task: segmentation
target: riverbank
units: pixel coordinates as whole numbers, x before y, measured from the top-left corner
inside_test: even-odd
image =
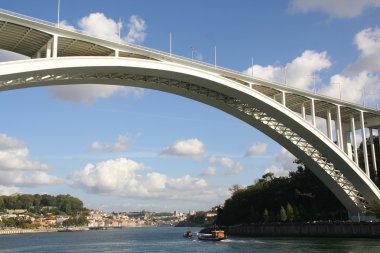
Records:
[[[241,236],[265,236],[274,237],[278,236],[289,237],[346,237],[369,238],[380,238],[380,223],[360,223],[349,222],[345,223],[279,223],[257,224],[242,224],[228,227],[228,235]]]
[[[70,232],[83,231],[87,231],[90,229],[87,227],[80,226],[78,227],[74,227],[54,228],[48,228],[28,229],[17,229],[19,228],[13,229],[0,229],[0,235],[8,235],[21,234],[40,233],[62,232]]]
[[[58,232],[58,228],[44,228],[42,229],[8,229],[0,230],[0,235],[4,235],[21,234],[40,233],[47,233],[54,232]]]

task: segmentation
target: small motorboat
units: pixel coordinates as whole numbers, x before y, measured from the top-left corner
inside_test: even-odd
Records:
[[[215,228],[204,228],[206,229],[202,229],[198,234],[198,239],[201,240],[218,241],[223,240],[227,238],[225,234],[224,230],[219,229]]]
[[[188,230],[183,233],[183,237],[188,238],[192,238],[193,235],[191,230]]]

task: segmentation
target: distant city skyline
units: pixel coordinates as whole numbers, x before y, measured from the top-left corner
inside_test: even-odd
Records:
[[[41,87],[0,92],[0,114],[3,120],[0,129],[0,195],[18,192],[29,193],[70,194],[83,200],[85,207],[110,211],[174,211],[207,210],[224,202],[229,196],[229,189],[233,184],[249,185],[269,171],[281,177],[296,168],[293,156],[271,139],[245,123],[216,109],[183,97],[146,89],[106,85],[73,85],[67,86]],[[178,4],[175,0],[161,1],[120,1],[60,0],[59,18],[57,1],[4,0],[0,4],[0,8],[55,23],[59,20],[61,27],[80,30],[87,34],[125,43],[133,43],[209,63],[293,87],[311,91],[376,108],[379,102],[380,78],[380,1],[358,0],[350,4],[343,0],[326,1],[310,0],[269,1],[261,2],[244,0],[232,1],[194,1]],[[26,58],[0,49],[0,62]]]

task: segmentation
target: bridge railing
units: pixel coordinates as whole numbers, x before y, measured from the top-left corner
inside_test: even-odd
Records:
[[[11,11],[0,8],[0,12],[15,16],[21,18],[34,21],[40,23],[52,26],[56,26],[56,24],[55,23],[40,19],[36,18],[26,15],[25,15]]]

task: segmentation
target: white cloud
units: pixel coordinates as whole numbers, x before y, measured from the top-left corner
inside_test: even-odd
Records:
[[[79,20],[78,25],[81,31],[86,34],[93,36],[99,37],[105,39],[115,41],[119,41],[119,36],[118,34],[119,30],[119,26],[117,22],[116,22],[112,19],[108,18],[102,13],[96,12],[98,13],[92,13],[85,17]]]
[[[75,85],[55,86],[50,87],[51,92],[54,97],[61,100],[79,103],[90,104],[94,103],[96,100],[109,97],[117,93],[121,93],[125,95],[131,94],[135,97],[139,98],[142,97],[143,89],[130,87],[117,86],[113,85],[91,84],[83,84],[79,85]]]
[[[349,75],[357,74],[364,71],[380,71],[380,27],[374,28],[368,28],[361,31],[355,35],[354,42],[360,52],[360,56],[357,62],[347,68],[346,74]]]
[[[289,170],[288,170],[284,168],[278,167],[274,165],[270,166],[269,168],[265,169],[264,174],[271,172],[272,173],[277,177],[285,177],[289,175]]]
[[[252,75],[252,69],[254,76],[262,79],[271,80],[282,83],[285,82],[285,72],[286,74],[286,81],[288,85],[294,87],[302,89],[310,90],[314,90],[314,82],[320,82],[319,76],[316,73],[330,67],[331,63],[328,57],[327,52],[316,52],[311,50],[307,50],[302,53],[302,55],[294,59],[292,62],[288,63],[283,67],[269,65],[265,67],[259,65],[255,65],[252,67],[250,67],[243,72],[248,75]]]
[[[351,102],[362,103],[364,98],[366,105],[371,104],[375,104],[378,100],[378,94],[380,94],[380,88],[378,84],[380,83],[380,76],[364,71],[357,74],[358,75],[346,76],[337,74],[331,77],[329,85],[323,87],[320,92],[324,94],[338,98],[341,96],[343,100],[349,101]]]
[[[291,153],[284,148],[282,148],[278,153],[274,154],[274,158],[271,164],[264,170],[264,174],[270,172],[274,173],[276,177],[277,176],[287,176],[290,171],[292,171],[296,170],[297,165],[293,163],[296,159]]]
[[[114,21],[113,19],[107,17],[102,13],[96,12],[98,13],[92,13],[80,19],[78,23],[79,30],[86,34],[97,37],[118,42],[142,43],[146,36],[146,31],[147,27],[144,20],[134,15],[130,19],[128,35],[124,38],[119,39],[119,28],[122,29],[122,23]],[[123,92],[125,94],[129,94],[131,93],[136,97],[140,98],[143,93],[143,89],[138,88],[95,84],[89,84],[87,85],[80,85],[58,86],[52,87],[50,88],[54,97],[62,100],[80,103],[90,104],[95,102],[98,99],[109,97],[119,92]],[[70,30],[76,30],[74,26],[72,26],[65,21],[61,21],[60,25],[62,28]]]
[[[189,139],[187,140],[181,140],[177,141],[168,147],[164,149],[161,153],[162,154],[178,156],[184,156],[197,158],[202,156],[204,152],[204,143],[197,139]]]
[[[135,15],[134,15],[130,17],[128,25],[129,31],[127,36],[125,39],[127,42],[136,44],[140,43],[144,41],[146,36],[146,32],[147,26],[144,20],[141,18]]]
[[[116,152],[123,151],[127,150],[127,149],[132,141],[132,137],[125,135],[119,135],[113,144],[106,144],[102,143],[99,141],[95,141],[91,143],[90,148],[93,151],[101,151]]]
[[[104,161],[97,164],[87,164],[82,170],[74,172],[71,177],[71,186],[81,188],[90,193],[112,195],[133,198],[147,198],[170,199],[188,200],[192,199],[197,200],[208,200],[222,197],[226,193],[219,189],[212,189],[208,187],[207,183],[204,179],[194,178],[188,175],[178,178],[169,178],[168,176],[154,172],[143,175],[141,172],[145,166],[132,160],[124,158]]]
[[[44,171],[48,169],[48,165],[40,162],[31,160],[29,156],[29,150],[23,142],[13,137],[4,134],[0,134],[0,190],[9,192],[18,190],[18,187],[32,187],[44,185],[53,185],[62,181],[56,176],[49,175]]]
[[[324,94],[338,98],[340,97],[344,100],[358,103],[362,103],[364,99],[366,105],[374,106],[378,101],[378,95],[380,91],[380,77],[379,73],[380,69],[380,28],[368,28],[363,30],[356,34],[354,41],[360,53],[360,55],[357,61],[345,69],[342,74],[336,74],[330,78],[330,83],[322,88],[320,92]]]
[[[246,153],[245,157],[246,156],[255,156],[264,154],[268,151],[267,150],[268,145],[265,143],[258,143],[253,145],[252,145]]]
[[[293,0],[291,3],[291,9],[298,12],[304,13],[308,13],[313,11],[317,11],[321,12],[326,13],[331,17],[340,18],[351,18],[356,17],[362,14],[365,9],[372,8],[380,8],[380,0]]]
[[[0,196],[3,195],[7,196],[12,194],[20,192],[20,189],[17,187],[7,187],[0,185]]]
[[[204,170],[201,174],[201,176],[205,177],[213,175],[215,175],[217,170],[215,169],[217,168],[212,167],[208,167],[208,168]]]
[[[236,174],[240,173],[243,169],[240,163],[240,162],[235,163],[231,158],[227,157],[214,156],[210,156],[208,159],[209,162],[213,164],[217,164],[222,166],[228,169],[227,173],[225,173],[226,175],[229,174]]]
[[[67,20],[62,20],[61,22],[60,20],[59,27],[60,28],[72,31],[76,31],[76,28],[73,26],[69,24]]]
[[[29,151],[23,142],[17,139],[4,134],[0,134],[0,171],[13,170],[44,170],[48,168],[47,165],[39,162],[30,160],[29,157]]]

